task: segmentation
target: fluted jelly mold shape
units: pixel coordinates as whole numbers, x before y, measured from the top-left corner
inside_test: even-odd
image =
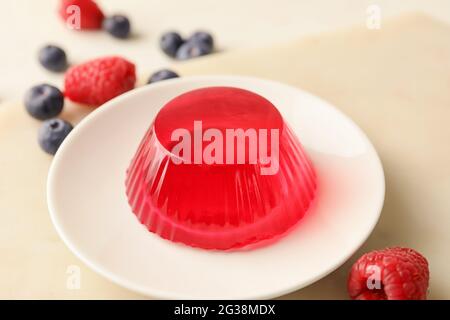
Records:
[[[242,247],[282,235],[304,216],[314,198],[316,189],[316,178],[313,166],[300,143],[292,131],[286,124],[277,109],[266,99],[250,91],[231,87],[208,87],[187,92],[169,101],[160,111],[148,129],[127,171],[126,180],[126,193],[132,210],[142,224],[150,231],[166,239],[195,247],[223,250]],[[172,141],[172,132],[181,127],[194,135],[195,121],[201,121],[203,131],[214,127],[226,136],[226,129],[254,129],[279,130],[278,171],[274,174],[261,174],[261,168],[268,164],[251,162],[248,156],[249,143],[245,144],[246,157],[244,163],[195,163],[193,142],[190,159],[191,163],[175,161],[181,157],[171,152],[178,141]],[[269,155],[273,150],[268,137],[267,149]],[[202,140],[201,144],[204,149],[210,142]],[[188,160],[181,155],[182,160]]]

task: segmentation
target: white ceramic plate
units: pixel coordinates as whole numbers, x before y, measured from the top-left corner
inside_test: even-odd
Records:
[[[53,160],[48,179],[48,205],[53,222],[59,234],[71,250],[94,270],[118,284],[151,297],[177,299],[252,299],[276,297],[301,288],[323,277],[344,263],[364,242],[378,221],[384,198],[384,176],[380,161],[374,148],[363,132],[348,118],[335,108],[322,100],[298,89],[275,82],[253,78],[230,76],[203,76],[168,80],[134,90],[111,101],[94,111],[78,125],[65,141]],[[170,99],[184,92],[197,88],[216,85],[241,87],[260,94],[274,103],[297,134],[314,163],[318,176],[318,194],[315,202],[303,220],[288,234],[273,244],[252,250],[225,252],[201,250],[164,240],[146,230],[130,210],[125,193],[125,171],[140,141],[159,109]]]

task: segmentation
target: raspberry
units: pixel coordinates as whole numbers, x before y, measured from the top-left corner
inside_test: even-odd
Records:
[[[421,254],[414,250],[407,248],[395,247],[382,250],[373,251],[362,256],[352,267],[348,281],[348,291],[351,298],[361,300],[425,300],[427,296],[427,292],[429,280],[429,275],[428,262]]]
[[[75,27],[77,16],[76,18],[77,11],[73,10],[71,6],[77,6],[79,9],[80,18],[79,16],[79,25],[80,29],[100,29],[104,18],[104,14],[95,2],[91,0],[61,0],[60,4],[59,13],[62,18],[66,23],[72,23]]]
[[[68,70],[65,75],[65,96],[75,102],[96,106],[100,105],[121,94],[134,88],[136,77],[134,64],[120,57],[105,57],[92,60],[82,64],[73,67]]]

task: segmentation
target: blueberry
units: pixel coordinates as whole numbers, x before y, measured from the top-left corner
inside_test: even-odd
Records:
[[[39,61],[43,67],[51,71],[58,72],[64,71],[67,67],[67,58],[65,53],[63,49],[54,45],[47,45],[40,50],[38,56]]]
[[[194,33],[189,37],[188,41],[192,41],[205,43],[206,45],[210,47],[211,51],[212,52],[214,45],[214,41],[212,36],[210,33],[203,31],[198,31]]]
[[[160,81],[170,79],[179,77],[180,76],[176,73],[170,70],[166,69],[162,69],[152,74],[147,82],[148,84]]]
[[[60,114],[63,108],[64,102],[64,97],[61,91],[57,88],[53,86],[46,84],[42,84],[33,87],[26,92],[24,100],[26,109],[31,116],[37,119],[42,120],[46,120],[55,117]]]
[[[176,32],[171,31],[173,32],[168,32],[164,33],[160,39],[160,46],[163,52],[167,54],[167,55],[171,57],[175,57],[177,52],[180,47],[184,42],[184,41],[180,35]]]
[[[64,140],[74,127],[71,124],[61,119],[51,119],[44,121],[38,132],[38,140],[39,144],[44,151],[50,154],[54,155]]]
[[[212,52],[212,48],[207,44],[203,42],[193,41],[187,41],[178,49],[176,57],[179,60],[185,60],[201,56],[206,55]]]
[[[129,36],[131,27],[130,26],[130,22],[128,18],[122,15],[114,15],[104,19],[103,24],[103,28],[114,37],[123,39],[128,37]]]

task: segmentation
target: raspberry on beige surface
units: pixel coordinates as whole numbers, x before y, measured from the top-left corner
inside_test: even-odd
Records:
[[[115,56],[98,58],[70,68],[65,75],[64,86],[64,93],[66,97],[75,102],[94,106],[98,106],[121,94],[134,88],[136,80],[135,65],[123,58]]]
[[[382,250],[378,250],[370,252],[362,256],[352,267],[348,280],[348,291],[351,298],[359,300],[425,300],[427,297],[427,293],[429,281],[429,270],[427,260],[419,253],[413,249],[400,247],[395,247]]]

